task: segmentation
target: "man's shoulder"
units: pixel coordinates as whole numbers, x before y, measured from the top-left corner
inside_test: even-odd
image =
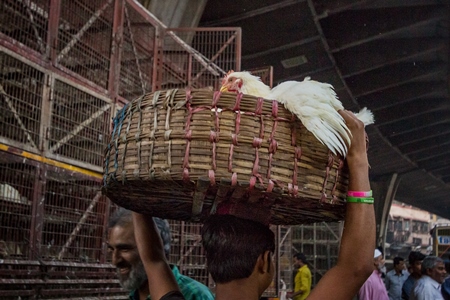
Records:
[[[395,276],[396,272],[395,274],[395,270],[391,270],[386,273],[386,277],[389,277],[387,278]]]
[[[307,274],[311,274],[311,272],[308,266],[306,265],[303,266],[303,267],[299,269],[299,272]]]
[[[196,280],[180,273],[175,266],[172,270],[175,276],[175,278],[179,286],[181,291],[186,299],[187,300],[210,300],[214,299],[214,298],[210,290],[207,286]]]

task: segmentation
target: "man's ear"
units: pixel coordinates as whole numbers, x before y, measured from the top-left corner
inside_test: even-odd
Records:
[[[272,262],[272,253],[269,251],[265,251],[265,253],[260,255],[259,256],[257,260],[256,267],[259,273],[269,273],[270,271],[271,266]]]

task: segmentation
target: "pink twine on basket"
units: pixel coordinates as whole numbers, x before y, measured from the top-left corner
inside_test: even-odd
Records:
[[[335,182],[332,189],[332,204],[336,204],[338,203],[338,199],[335,193],[338,181],[340,171],[343,167],[344,166],[344,162],[340,157],[339,160],[339,165],[337,169],[336,168]]]
[[[255,158],[253,167],[252,171],[252,175],[257,178],[258,178],[260,183],[263,184],[262,176],[260,175],[258,171],[259,167],[259,149],[261,146],[263,140],[260,138],[255,137],[254,136],[252,145],[255,149]]]
[[[187,121],[186,120],[185,131],[185,137],[187,141],[186,144],[185,155],[183,161],[183,173],[182,177],[184,181],[188,181],[189,179],[189,159],[190,147],[190,143],[192,136],[192,130],[190,130],[190,126],[193,110],[191,104],[191,100],[193,96],[191,95],[191,91],[190,89],[186,89],[186,105],[185,105],[188,112]]]
[[[266,191],[268,192],[272,192],[273,189],[275,184],[274,183],[273,181],[269,179]]]
[[[269,158],[268,165],[267,178],[271,178],[271,171],[273,156],[276,153],[278,145],[274,137],[276,130],[278,122],[277,118],[278,108],[278,104],[276,104],[272,103],[272,108],[273,124],[271,133],[269,139]],[[277,101],[272,101],[275,102]]]
[[[216,170],[216,144],[218,140],[217,132],[210,130],[210,135],[209,140],[212,144],[212,164],[213,170]]]
[[[237,174],[235,171],[232,175],[231,180],[231,185],[233,186],[237,185]]]
[[[215,177],[215,173],[214,170],[209,170],[208,172],[208,176],[210,180],[211,185],[213,185],[213,187],[216,183]]]
[[[297,184],[298,168],[298,162],[301,158],[302,152],[302,150],[300,146],[296,146],[298,147],[295,147],[294,165],[293,178],[293,184],[295,185]]]
[[[257,98],[255,113],[255,114],[260,115],[262,114],[262,111],[264,100],[263,98]]]
[[[292,146],[296,146],[296,128],[294,125],[291,130],[291,144]],[[296,115],[295,117],[292,113],[291,120],[291,121],[295,121]]]
[[[272,101],[272,116],[275,118],[277,118],[278,112],[278,102],[276,101]]]
[[[243,94],[242,93],[238,93],[236,96],[235,106],[233,108],[234,111],[239,111],[240,109],[240,103],[243,96]]]
[[[327,181],[328,183],[328,179],[330,172],[330,168],[333,166],[334,160],[333,156],[330,150],[328,153],[328,162],[326,168],[326,172],[323,184],[321,193],[322,193],[320,201],[322,203],[326,203],[327,201],[326,189]]]
[[[238,112],[236,112],[235,125],[235,133],[232,134],[232,144],[230,144],[229,154],[228,161],[228,172],[232,172],[233,153],[235,144],[236,145],[238,145],[238,136],[240,129],[240,125],[241,115],[238,111],[240,106],[240,102],[242,98],[243,94],[239,93],[236,97],[235,105],[233,109],[233,110]]]
[[[288,183],[288,193],[291,195],[296,196],[298,193],[298,186],[296,185],[291,184],[293,183]]]

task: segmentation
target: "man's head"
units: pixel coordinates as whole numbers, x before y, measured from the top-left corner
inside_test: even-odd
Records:
[[[383,268],[384,264],[384,260],[382,252],[378,249],[375,249],[374,252],[374,265],[376,269],[381,270]]]
[[[416,251],[411,251],[408,258],[410,269],[411,267],[411,274],[417,275],[420,276],[421,274],[421,268],[422,262],[426,256],[420,252]]]
[[[395,257],[393,261],[394,269],[397,273],[399,273],[403,271],[405,267],[404,260],[402,257]]]
[[[109,221],[108,228],[108,249],[111,254],[112,262],[117,268],[117,276],[123,288],[129,291],[138,289],[147,283],[147,276],[143,265],[139,255],[134,235],[133,221],[131,211],[121,208],[119,208]],[[168,257],[170,249],[170,229],[167,221],[155,217],[154,220],[160,233],[163,243],[166,257]]]
[[[427,275],[429,276],[437,282],[441,284],[444,282],[447,273],[446,272],[445,267],[444,260],[438,257],[434,256],[426,256],[422,262],[422,273],[423,275]]]
[[[230,215],[213,215],[206,220],[202,228],[202,241],[206,254],[208,266],[208,270],[216,283],[222,284],[235,280],[247,278],[252,274],[256,267],[264,277],[264,282],[261,286],[268,284],[262,289],[261,293],[266,289],[272,280],[274,272],[274,268],[272,255],[275,250],[275,246],[274,233],[266,226],[260,223],[249,220],[243,219]],[[266,266],[262,269],[262,264]]]
[[[302,253],[296,253],[294,256],[294,266],[297,268],[299,268],[306,264],[307,264],[306,256]]]

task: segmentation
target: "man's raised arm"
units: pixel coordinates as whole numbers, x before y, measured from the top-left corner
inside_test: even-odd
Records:
[[[349,171],[349,191],[353,191],[355,195],[363,195],[361,198],[355,197],[348,199],[347,204],[343,235],[342,234],[341,245],[337,265],[328,271],[313,290],[307,300],[313,300],[332,299],[336,300],[345,299],[351,299],[358,291],[363,284],[373,271],[373,253],[375,246],[376,227],[374,209],[369,196],[370,186],[368,174],[369,168],[364,127],[363,123],[356,118],[354,114],[348,111],[340,111],[340,112],[352,134],[351,145],[346,159]],[[361,202],[348,202],[351,201],[363,201]]]
[[[133,222],[136,241],[139,253],[147,275],[151,299],[159,299],[171,292],[179,292],[179,288],[172,272],[166,260],[162,242],[152,217],[133,212]],[[176,298],[172,299],[184,299],[177,294]]]

